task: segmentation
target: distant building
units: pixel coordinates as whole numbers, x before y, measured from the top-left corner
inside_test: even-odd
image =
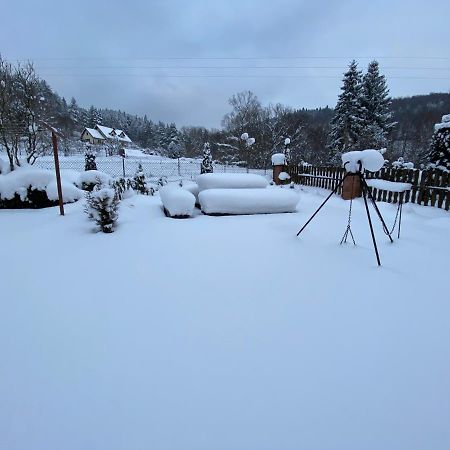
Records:
[[[94,128],[85,128],[81,134],[80,140],[94,144],[101,144],[114,141],[117,141],[124,146],[125,146],[133,142],[131,140],[128,136],[124,131],[96,124]]]

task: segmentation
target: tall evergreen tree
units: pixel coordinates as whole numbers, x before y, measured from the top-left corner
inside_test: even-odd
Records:
[[[362,111],[364,115],[364,123],[362,133],[360,139],[360,146],[367,148],[373,148],[377,149],[386,147],[389,132],[395,124],[392,120],[392,113],[390,110],[391,102],[385,76],[380,74],[379,69],[379,65],[377,61],[372,61],[368,67],[367,73],[364,75],[362,83]]]
[[[435,125],[435,131],[432,138],[429,151],[428,158],[431,167],[437,168],[443,170],[450,171],[450,114],[442,116],[442,122]]]
[[[76,101],[74,97],[72,97],[70,103],[68,107],[68,112],[72,121],[77,125],[80,121],[81,117],[80,116],[80,111]]]
[[[203,160],[201,164],[201,174],[206,173],[212,173],[213,171],[213,164],[209,141],[204,144],[203,151]]]
[[[348,71],[344,74],[343,83],[335,110],[335,114],[331,121],[331,128],[328,147],[333,153],[332,158],[335,159],[343,152],[355,149],[357,148],[364,122],[364,115],[362,107],[362,75],[360,70],[358,69],[356,61],[353,60],[350,64]]]

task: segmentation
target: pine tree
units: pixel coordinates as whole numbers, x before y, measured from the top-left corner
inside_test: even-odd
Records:
[[[212,173],[213,171],[213,164],[209,141],[204,144],[203,151],[203,160],[201,164],[201,174],[206,173]]]
[[[92,105],[89,109],[88,114],[88,126],[91,128],[95,127],[95,125],[97,125],[98,114],[97,109],[93,106]]]
[[[149,191],[146,182],[145,174],[141,163],[139,163],[138,168],[134,176],[132,186],[134,190],[142,194],[148,195]]]
[[[431,142],[428,157],[430,167],[446,171],[450,171],[450,114],[449,114],[442,117],[442,122],[435,125],[435,130]]]
[[[377,61],[372,61],[368,67],[367,73],[364,75],[362,83],[362,109],[364,116],[364,121],[362,133],[360,137],[360,143],[361,147],[378,149],[386,147],[388,134],[395,124],[392,120],[392,114],[390,110],[391,101],[389,97],[389,91],[384,74],[380,76],[379,69],[379,65]]]
[[[118,218],[118,207],[120,202],[119,197],[115,189],[109,187],[97,185],[92,192],[87,193],[87,200],[85,210],[89,218],[93,220],[102,232],[106,233],[110,233],[114,231],[115,224]]]
[[[79,108],[76,101],[74,97],[72,97],[70,103],[68,107],[68,112],[71,119],[77,125],[80,121],[80,113]]]
[[[356,149],[358,145],[359,138],[364,124],[364,116],[362,108],[362,75],[360,70],[358,70],[356,61],[353,60],[350,64],[348,71],[344,74],[343,83],[335,110],[335,114],[331,121],[331,129],[328,148],[332,151],[334,159],[337,159],[343,152]]]
[[[87,147],[85,153],[85,171],[92,170],[97,170],[96,161],[96,156],[94,151],[91,147],[90,145],[85,146]]]

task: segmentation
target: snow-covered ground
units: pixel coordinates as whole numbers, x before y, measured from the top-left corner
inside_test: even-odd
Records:
[[[443,210],[409,204],[404,207],[402,238],[391,245],[374,217],[383,266],[377,268],[361,199],[354,203],[353,230],[358,246],[338,244],[347,223],[347,202],[334,197],[298,239],[296,233],[328,192],[303,188],[297,214],[214,217],[199,215],[187,220],[166,219],[158,197],[134,196],[122,202],[117,230],[111,235],[93,233],[80,202],[66,206],[66,217],[58,217],[58,209],[0,211],[1,252],[0,351],[0,448],[7,450],[99,449],[104,450],[318,449],[337,450],[448,450],[450,443],[450,306],[448,290],[450,239],[450,215]],[[395,205],[380,204],[389,226],[395,215]]]

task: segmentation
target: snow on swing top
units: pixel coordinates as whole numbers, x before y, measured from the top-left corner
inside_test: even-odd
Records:
[[[357,151],[353,151],[342,154],[342,160],[343,166],[347,172],[356,173],[362,170],[366,170],[370,172],[376,172],[382,168],[384,164],[384,158],[380,151],[372,149],[366,149],[368,150]]]

